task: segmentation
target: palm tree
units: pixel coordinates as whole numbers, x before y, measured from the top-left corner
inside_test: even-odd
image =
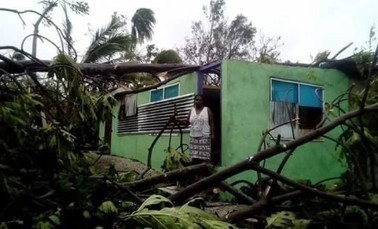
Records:
[[[82,59],[81,63],[99,62],[108,59],[108,60],[118,54],[126,54],[126,56],[133,52],[134,52],[136,45],[152,38],[153,32],[153,27],[155,23],[154,13],[151,9],[142,8],[137,10],[131,20],[132,25],[131,28],[131,34],[125,31],[126,22],[124,17],[113,14],[110,23],[104,28],[97,30],[88,49]]]
[[[120,16],[115,13],[112,15],[110,23],[106,26],[96,31],[87,50],[82,58],[81,63],[112,62],[119,60],[136,60],[140,59],[140,55],[135,53],[135,49],[137,45],[151,39],[153,34],[153,29],[155,22],[154,12],[152,10],[144,8],[139,8],[135,13],[131,19],[131,28],[128,30],[125,28],[127,24],[124,16]],[[63,32],[68,52],[68,54],[72,56],[74,50],[72,49],[73,41],[71,37],[72,25],[68,17],[67,11],[64,7],[65,17],[64,28]],[[135,76],[126,76],[120,79],[129,79],[123,83],[130,84],[130,80],[135,84],[140,84],[140,80],[150,83],[155,79],[145,79],[147,77],[136,74]],[[93,78],[92,80],[95,81],[98,86],[109,89],[117,86],[118,83],[109,81],[109,78],[106,82],[101,80],[102,76],[97,79]]]
[[[132,36],[137,39],[142,43],[146,40],[150,40],[152,38],[153,32],[153,28],[156,21],[154,16],[154,12],[150,9],[145,8],[141,8],[136,11],[131,20],[132,24]]]

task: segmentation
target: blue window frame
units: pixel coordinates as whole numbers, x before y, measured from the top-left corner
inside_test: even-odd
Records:
[[[153,102],[159,101],[163,99],[163,89],[159,89],[151,91],[151,94],[150,101]]]
[[[270,120],[271,128],[275,127],[273,135],[281,135],[282,138],[291,139],[304,134],[309,130],[315,129],[317,125],[321,122],[323,114],[323,89],[322,87],[305,83],[290,81],[275,79],[271,79],[270,114],[271,112]]]
[[[150,100],[152,102],[154,102],[172,98],[177,97],[179,94],[179,84],[173,84],[175,85],[170,85],[159,89],[153,90],[151,91]]]
[[[287,102],[297,104],[301,106],[312,107],[322,107],[323,95],[323,89],[318,86],[300,83],[296,82],[284,81],[272,79],[271,85],[272,87],[271,100],[277,102]]]
[[[170,98],[177,97],[179,93],[179,86],[177,83],[176,85],[168,86],[164,88],[164,99],[168,99]]]

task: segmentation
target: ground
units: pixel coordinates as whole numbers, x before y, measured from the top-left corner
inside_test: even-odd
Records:
[[[98,160],[96,163],[97,166],[102,168],[102,169],[106,170],[112,165],[114,165],[115,169],[119,172],[128,171],[135,171],[139,174],[143,173],[147,168],[147,166],[139,161],[133,160],[118,156],[102,154],[104,155],[102,155],[95,153],[87,153],[86,156],[87,156],[92,160]],[[151,169],[144,176],[144,178],[156,175],[160,174],[159,173],[158,171]]]
[[[133,160],[118,156],[110,155],[102,155],[95,153],[88,153],[85,155],[94,161],[98,160],[96,163],[97,167],[107,170],[112,164],[118,172],[127,171],[135,171],[140,174],[144,172],[147,168],[147,166],[139,161]],[[225,215],[236,210],[239,210],[246,205],[236,205],[231,203],[221,202],[207,202],[206,210],[220,217]],[[154,176],[161,173],[157,171],[152,169],[145,174],[144,178]],[[172,185],[166,188],[162,188],[158,190],[159,194],[173,194],[166,191],[166,189],[172,188]]]

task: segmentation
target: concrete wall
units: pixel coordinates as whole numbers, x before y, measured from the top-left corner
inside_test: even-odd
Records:
[[[118,104],[113,108],[112,133],[111,154],[134,159],[142,162],[147,163],[148,148],[156,137],[156,134],[147,133],[139,134],[118,134],[117,131],[119,104]],[[197,73],[191,73],[168,83],[171,84],[180,83],[179,94],[183,95],[197,92]],[[162,136],[155,145],[152,157],[152,167],[159,170],[165,157],[165,152],[163,151],[167,148],[169,137],[167,136]],[[138,105],[146,104],[150,102],[150,91],[146,91],[138,94],[137,101]],[[173,136],[171,145],[175,148],[179,146],[179,136]],[[104,125],[100,123],[100,138],[103,138],[104,134]],[[184,133],[184,143],[188,143],[188,133]]]
[[[261,138],[263,131],[269,128],[270,106],[269,107],[270,91],[270,78],[273,77],[309,83],[324,86],[324,101],[330,101],[347,90],[348,84],[348,78],[342,73],[338,71],[314,68],[294,67],[279,65],[258,64],[231,60],[223,62],[222,69],[222,90],[221,94],[222,118],[222,167],[228,167],[247,158],[255,153]],[[287,163],[282,173],[294,179],[311,179],[316,182],[322,179],[340,175],[346,169],[338,161],[338,153],[335,149],[335,143],[323,138],[312,142],[301,147],[296,150]],[[272,169],[276,170],[284,155],[282,155],[266,160],[266,167]],[[238,176],[237,179],[256,179],[256,173],[251,171]],[[337,137],[341,130],[336,130],[328,135],[332,137]],[[347,104],[343,107],[347,109]],[[273,141],[269,143],[273,146]]]
[[[222,164],[219,169],[230,166],[239,162],[254,154],[258,146],[263,131],[269,128],[270,107],[269,109],[270,81],[271,77],[309,83],[324,86],[324,101],[330,101],[345,91],[348,87],[348,78],[342,73],[336,70],[260,64],[231,60],[223,62],[222,67],[221,109],[222,115]],[[310,179],[314,182],[327,178],[340,175],[345,169],[338,159],[338,153],[335,149],[335,143],[323,138],[312,142],[297,149],[286,164],[283,174],[295,179]],[[155,136],[151,134],[118,134],[117,129],[119,104],[114,109],[111,153],[113,154],[135,159],[147,163],[147,151]],[[154,168],[160,170],[168,143],[168,136],[162,136],[153,150],[152,164]],[[172,83],[180,82],[180,95],[197,92],[197,74],[193,73],[182,77]],[[280,155],[266,161],[266,167],[276,170],[284,155]],[[230,180],[241,179],[256,180],[256,172],[246,172]],[[138,106],[149,102],[149,91],[138,94]],[[179,143],[179,137],[172,137],[172,146],[177,147]],[[335,138],[340,134],[340,130],[334,130],[328,135]],[[104,135],[104,125],[100,125],[100,138]],[[188,143],[188,135],[187,132],[184,136],[184,143]],[[343,107],[347,110],[347,103]]]

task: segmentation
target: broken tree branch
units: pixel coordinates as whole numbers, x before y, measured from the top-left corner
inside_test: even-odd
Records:
[[[259,211],[260,211],[266,207],[270,204],[275,204],[288,200],[292,199],[302,194],[302,191],[297,190],[292,192],[273,197],[272,198],[268,200],[264,198],[261,199],[252,205],[247,207],[243,208],[240,210],[227,214],[221,218],[221,220],[231,222],[237,220],[245,219],[249,217]]]
[[[246,203],[251,204],[256,203],[256,201],[250,197],[232,186],[227,183],[223,181],[220,184],[222,188],[230,193],[240,200],[244,201]]]
[[[134,190],[138,190],[158,184],[174,180],[185,175],[201,172],[206,171],[210,171],[213,167],[214,166],[208,163],[203,163],[201,164],[200,164],[189,166],[179,169],[175,170],[159,175],[139,180],[132,182],[120,184],[123,187],[127,187]]]
[[[251,165],[252,169],[256,171],[260,171],[260,172],[273,178],[284,183],[300,190],[301,191],[312,194],[314,195],[328,200],[335,201],[347,204],[355,205],[377,209],[378,209],[378,203],[361,199],[356,198],[337,195],[332,194],[324,192],[312,187],[298,183],[292,180],[280,175],[277,173],[265,168],[263,168],[257,165]]]
[[[353,42],[350,42],[349,44],[344,47],[334,55],[331,59],[332,60],[333,60],[339,55],[353,44]]]
[[[264,150],[258,153],[254,156],[251,156],[247,159],[239,163],[234,165],[214,174],[202,179],[171,196],[170,197],[171,200],[177,202],[181,202],[194,195],[201,191],[202,189],[207,188],[213,187],[218,184],[222,181],[234,175],[247,170],[250,170],[252,166],[265,159],[272,157],[281,153],[288,150],[293,149],[297,147],[313,140],[327,133],[346,121],[350,119],[358,116],[368,112],[377,111],[378,109],[378,103],[344,114],[328,124],[322,127],[311,132],[304,136],[291,141],[286,144],[275,145],[274,147]]]

